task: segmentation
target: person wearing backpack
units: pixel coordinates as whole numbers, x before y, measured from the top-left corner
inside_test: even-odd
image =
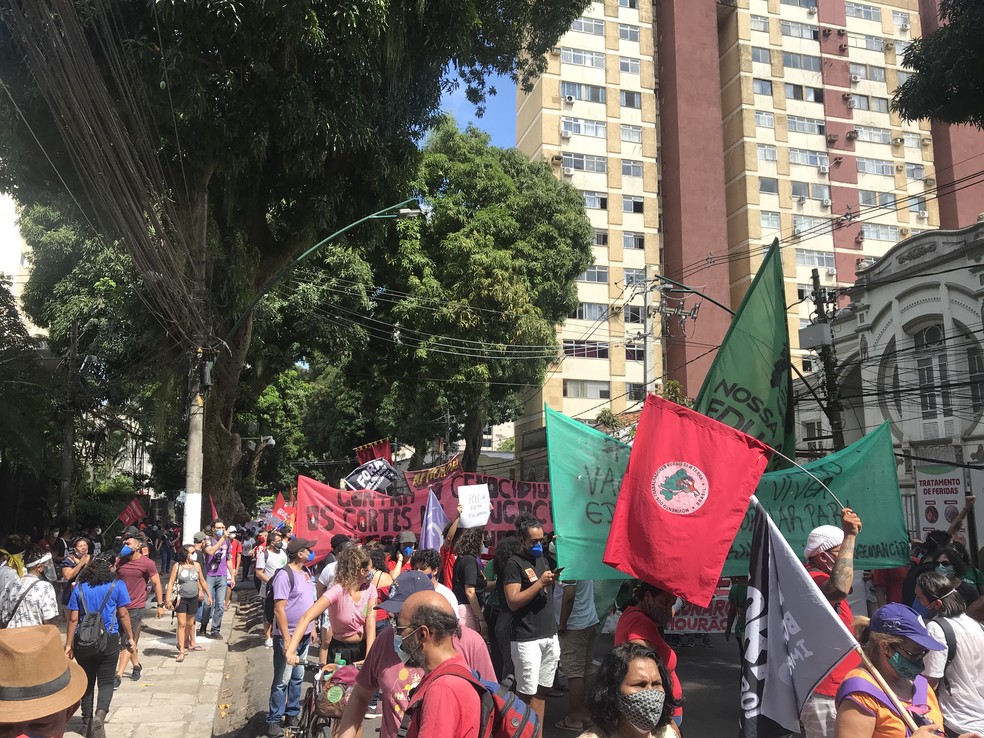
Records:
[[[127,650],[131,650],[133,637],[127,607],[131,603],[126,587],[115,578],[107,562],[101,559],[93,559],[77,576],[78,585],[73,592],[67,607],[69,615],[65,652],[69,659],[75,658],[86,674],[87,685],[81,701],[83,724],[82,735],[94,738],[105,738],[104,724],[114,693],[114,677],[121,647],[121,630],[125,638],[122,642]],[[93,713],[93,703],[97,682],[98,694],[95,713]]]
[[[25,569],[24,576],[11,582],[0,594],[0,629],[43,625],[57,617],[59,613],[58,601],[51,582],[54,578],[54,569],[51,551],[43,552],[40,547],[31,545],[23,553]]]
[[[947,734],[954,736],[970,731],[984,732],[984,626],[966,615],[966,604],[954,587],[951,579],[936,572],[922,574],[917,580],[916,596],[933,618],[927,624],[928,632],[934,639],[945,643],[946,650],[931,653],[927,656],[925,675],[938,696]]]

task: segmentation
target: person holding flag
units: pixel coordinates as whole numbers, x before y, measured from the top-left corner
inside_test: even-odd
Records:
[[[844,508],[841,512],[842,527],[827,525],[816,527],[808,536],[804,551],[809,574],[847,629],[853,628],[854,617],[847,600],[854,577],[854,554],[856,538],[862,527],[860,519],[850,508]],[[801,718],[805,738],[829,738],[834,736],[837,711],[835,701],[837,691],[846,674],[858,665],[859,661],[856,655],[849,655],[818,685],[803,707]]]

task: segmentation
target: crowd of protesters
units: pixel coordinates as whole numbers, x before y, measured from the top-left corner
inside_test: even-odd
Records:
[[[546,698],[565,695],[556,689],[559,674],[566,683],[567,710],[555,728],[588,738],[680,736],[684,729],[685,687],[676,674],[678,655],[664,631],[680,601],[651,583],[633,582],[624,590],[612,648],[597,666],[594,648],[605,613],[596,612],[593,582],[564,579],[543,521],[522,514],[515,522],[515,533],[498,539],[492,552],[484,529],[448,524],[440,548],[419,548],[416,533],[407,530],[390,544],[335,535],[328,554],[316,561],[314,541],[294,536],[289,528],[235,527],[216,519],[185,546],[178,526],[140,523],[108,542],[97,527],[79,533],[52,527],[39,541],[9,540],[0,555],[0,659],[5,670],[30,648],[71,677],[52,699],[40,700],[34,712],[3,694],[30,694],[31,684],[0,692],[0,706],[13,718],[0,718],[0,735],[59,735],[68,717],[80,706],[84,735],[103,738],[112,698],[126,675],[141,680],[139,642],[143,618],[173,611],[177,619],[175,658],[178,663],[200,649],[197,638],[219,639],[232,590],[251,578],[264,609],[264,646],[272,650],[273,672],[265,734],[276,738],[298,725],[305,663],[319,662],[327,677],[355,667],[337,736],[356,738],[366,719],[378,719],[381,738],[407,735],[477,737],[481,712],[473,678],[506,684],[542,723]],[[847,601],[854,578],[854,543],[863,523],[846,509],[840,526],[821,526],[810,533],[803,555],[809,574],[838,617],[856,633],[867,660],[849,654],[814,690],[801,714],[803,736],[958,736],[970,738],[984,734],[984,576],[972,564],[965,545],[945,532],[915,543],[911,566],[874,573],[876,603],[868,613],[853,613]],[[743,649],[747,577],[734,580],[729,596],[728,632]],[[885,683],[922,727],[912,734],[883,691]],[[84,639],[92,612],[98,616],[106,636],[95,648]],[[57,655],[51,644],[55,625],[64,622],[64,639]]]

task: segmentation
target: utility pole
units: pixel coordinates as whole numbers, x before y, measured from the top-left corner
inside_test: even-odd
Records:
[[[63,422],[63,443],[59,489],[58,513],[60,517],[69,515],[74,467],[74,443],[78,377],[78,323],[73,321],[70,333],[69,353],[67,359],[67,384],[66,407]]]
[[[819,270],[815,267],[812,271],[812,294],[817,314],[817,324],[828,326],[819,349],[822,366],[827,400],[826,405],[826,414],[830,423],[834,451],[845,448],[842,415],[843,408],[840,398],[836,375],[836,358],[833,346],[832,332],[828,329],[831,320],[827,313],[825,292],[820,285]]]
[[[199,347],[195,353],[190,373],[189,427],[188,432],[187,459],[183,524],[183,543],[188,544],[193,543],[193,536],[201,528],[204,424],[205,414],[205,389],[204,385],[205,359],[203,347]]]
[[[648,271],[649,273],[649,266],[647,263],[644,268],[643,292],[644,302],[643,343],[644,351],[643,374],[643,401],[645,401],[646,396],[649,392],[650,365],[652,357],[652,322],[650,312],[650,293],[652,288],[649,282]]]

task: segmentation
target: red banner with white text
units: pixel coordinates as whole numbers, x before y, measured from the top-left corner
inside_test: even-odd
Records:
[[[134,497],[132,501],[125,507],[118,517],[125,526],[129,526],[147,516],[138,498]]]

